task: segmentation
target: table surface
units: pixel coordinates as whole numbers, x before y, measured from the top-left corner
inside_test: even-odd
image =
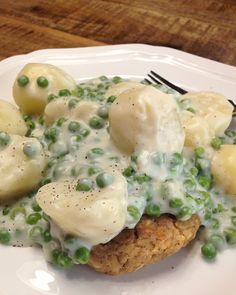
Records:
[[[30,52],[36,49],[94,46],[108,44],[139,43],[167,46],[232,65],[236,65],[236,0],[113,0],[53,0],[30,1],[24,0],[19,1],[11,0],[0,0],[0,34],[1,38],[0,59],[10,56]]]

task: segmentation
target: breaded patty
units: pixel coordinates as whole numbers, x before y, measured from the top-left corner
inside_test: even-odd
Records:
[[[111,275],[118,275],[132,272],[146,265],[157,262],[169,256],[174,254],[187,245],[190,241],[194,239],[197,232],[200,226],[200,219],[195,215],[186,221],[179,221],[169,215],[164,215],[158,218],[151,218],[144,215],[134,229],[125,229],[117,236],[106,244],[102,244],[95,246],[92,250],[89,265],[97,271],[100,272]]]

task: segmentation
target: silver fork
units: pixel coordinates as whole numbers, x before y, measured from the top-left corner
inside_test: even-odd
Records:
[[[171,89],[172,89],[181,94],[186,94],[188,91],[172,83],[161,76],[155,72],[153,71],[149,71],[151,72],[147,75],[153,82],[152,82],[146,78],[144,79],[148,84],[152,84],[155,83],[159,85],[164,85]],[[233,106],[234,107],[233,116],[236,116],[236,105],[232,100],[228,99],[228,100]]]

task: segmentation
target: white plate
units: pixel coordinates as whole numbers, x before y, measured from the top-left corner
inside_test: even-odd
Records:
[[[197,241],[193,244],[172,257],[158,264],[146,267],[134,273],[124,276],[112,277],[96,273],[85,266],[79,266],[67,271],[58,270],[45,263],[40,249],[30,248],[20,248],[0,247],[0,295],[37,295],[42,294],[59,295],[102,295],[107,294],[118,295],[148,295],[152,294],[165,295],[184,295],[188,294],[195,295],[219,295],[223,293],[227,295],[235,295],[235,272],[236,250],[228,250],[220,254],[216,263],[207,263],[200,257],[200,246]],[[124,45],[71,49],[57,49],[41,50],[25,55],[12,57],[0,62],[0,82],[1,98],[12,100],[11,90],[13,82],[18,71],[28,62],[45,62],[54,64],[64,69],[78,80],[90,78],[102,75],[118,75],[138,79],[142,79],[151,69],[156,71],[168,79],[189,90],[212,90],[222,92],[229,98],[236,98],[236,68],[195,56],[169,48],[135,44]]]

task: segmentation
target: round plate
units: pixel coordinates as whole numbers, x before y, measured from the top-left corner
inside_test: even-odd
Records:
[[[86,266],[78,266],[66,271],[56,269],[45,262],[40,248],[15,248],[0,246],[0,266],[1,280],[0,293],[4,295],[13,295],[17,294],[30,295],[48,294],[53,295],[61,294],[76,295],[80,294],[93,295],[103,295],[108,293],[114,295],[148,295],[152,294],[165,295],[181,295],[186,294],[197,295],[202,294],[213,295],[219,295],[223,293],[229,295],[235,295],[235,272],[236,250],[232,249],[225,251],[219,255],[215,263],[207,263],[201,258],[199,241],[195,241],[174,256],[167,259],[160,263],[146,267],[134,273],[123,276],[113,277],[97,273]],[[116,75],[137,79],[143,79],[150,70],[154,70],[171,81],[188,90],[200,91],[204,90],[217,91],[223,93],[230,99],[236,98],[236,68],[169,48],[135,44],[125,45],[69,49],[57,49],[41,50],[25,55],[12,57],[0,62],[0,76],[1,98],[12,101],[12,87],[16,74],[28,62],[44,62],[53,64],[65,70],[78,80],[82,80],[103,75],[111,76]]]

